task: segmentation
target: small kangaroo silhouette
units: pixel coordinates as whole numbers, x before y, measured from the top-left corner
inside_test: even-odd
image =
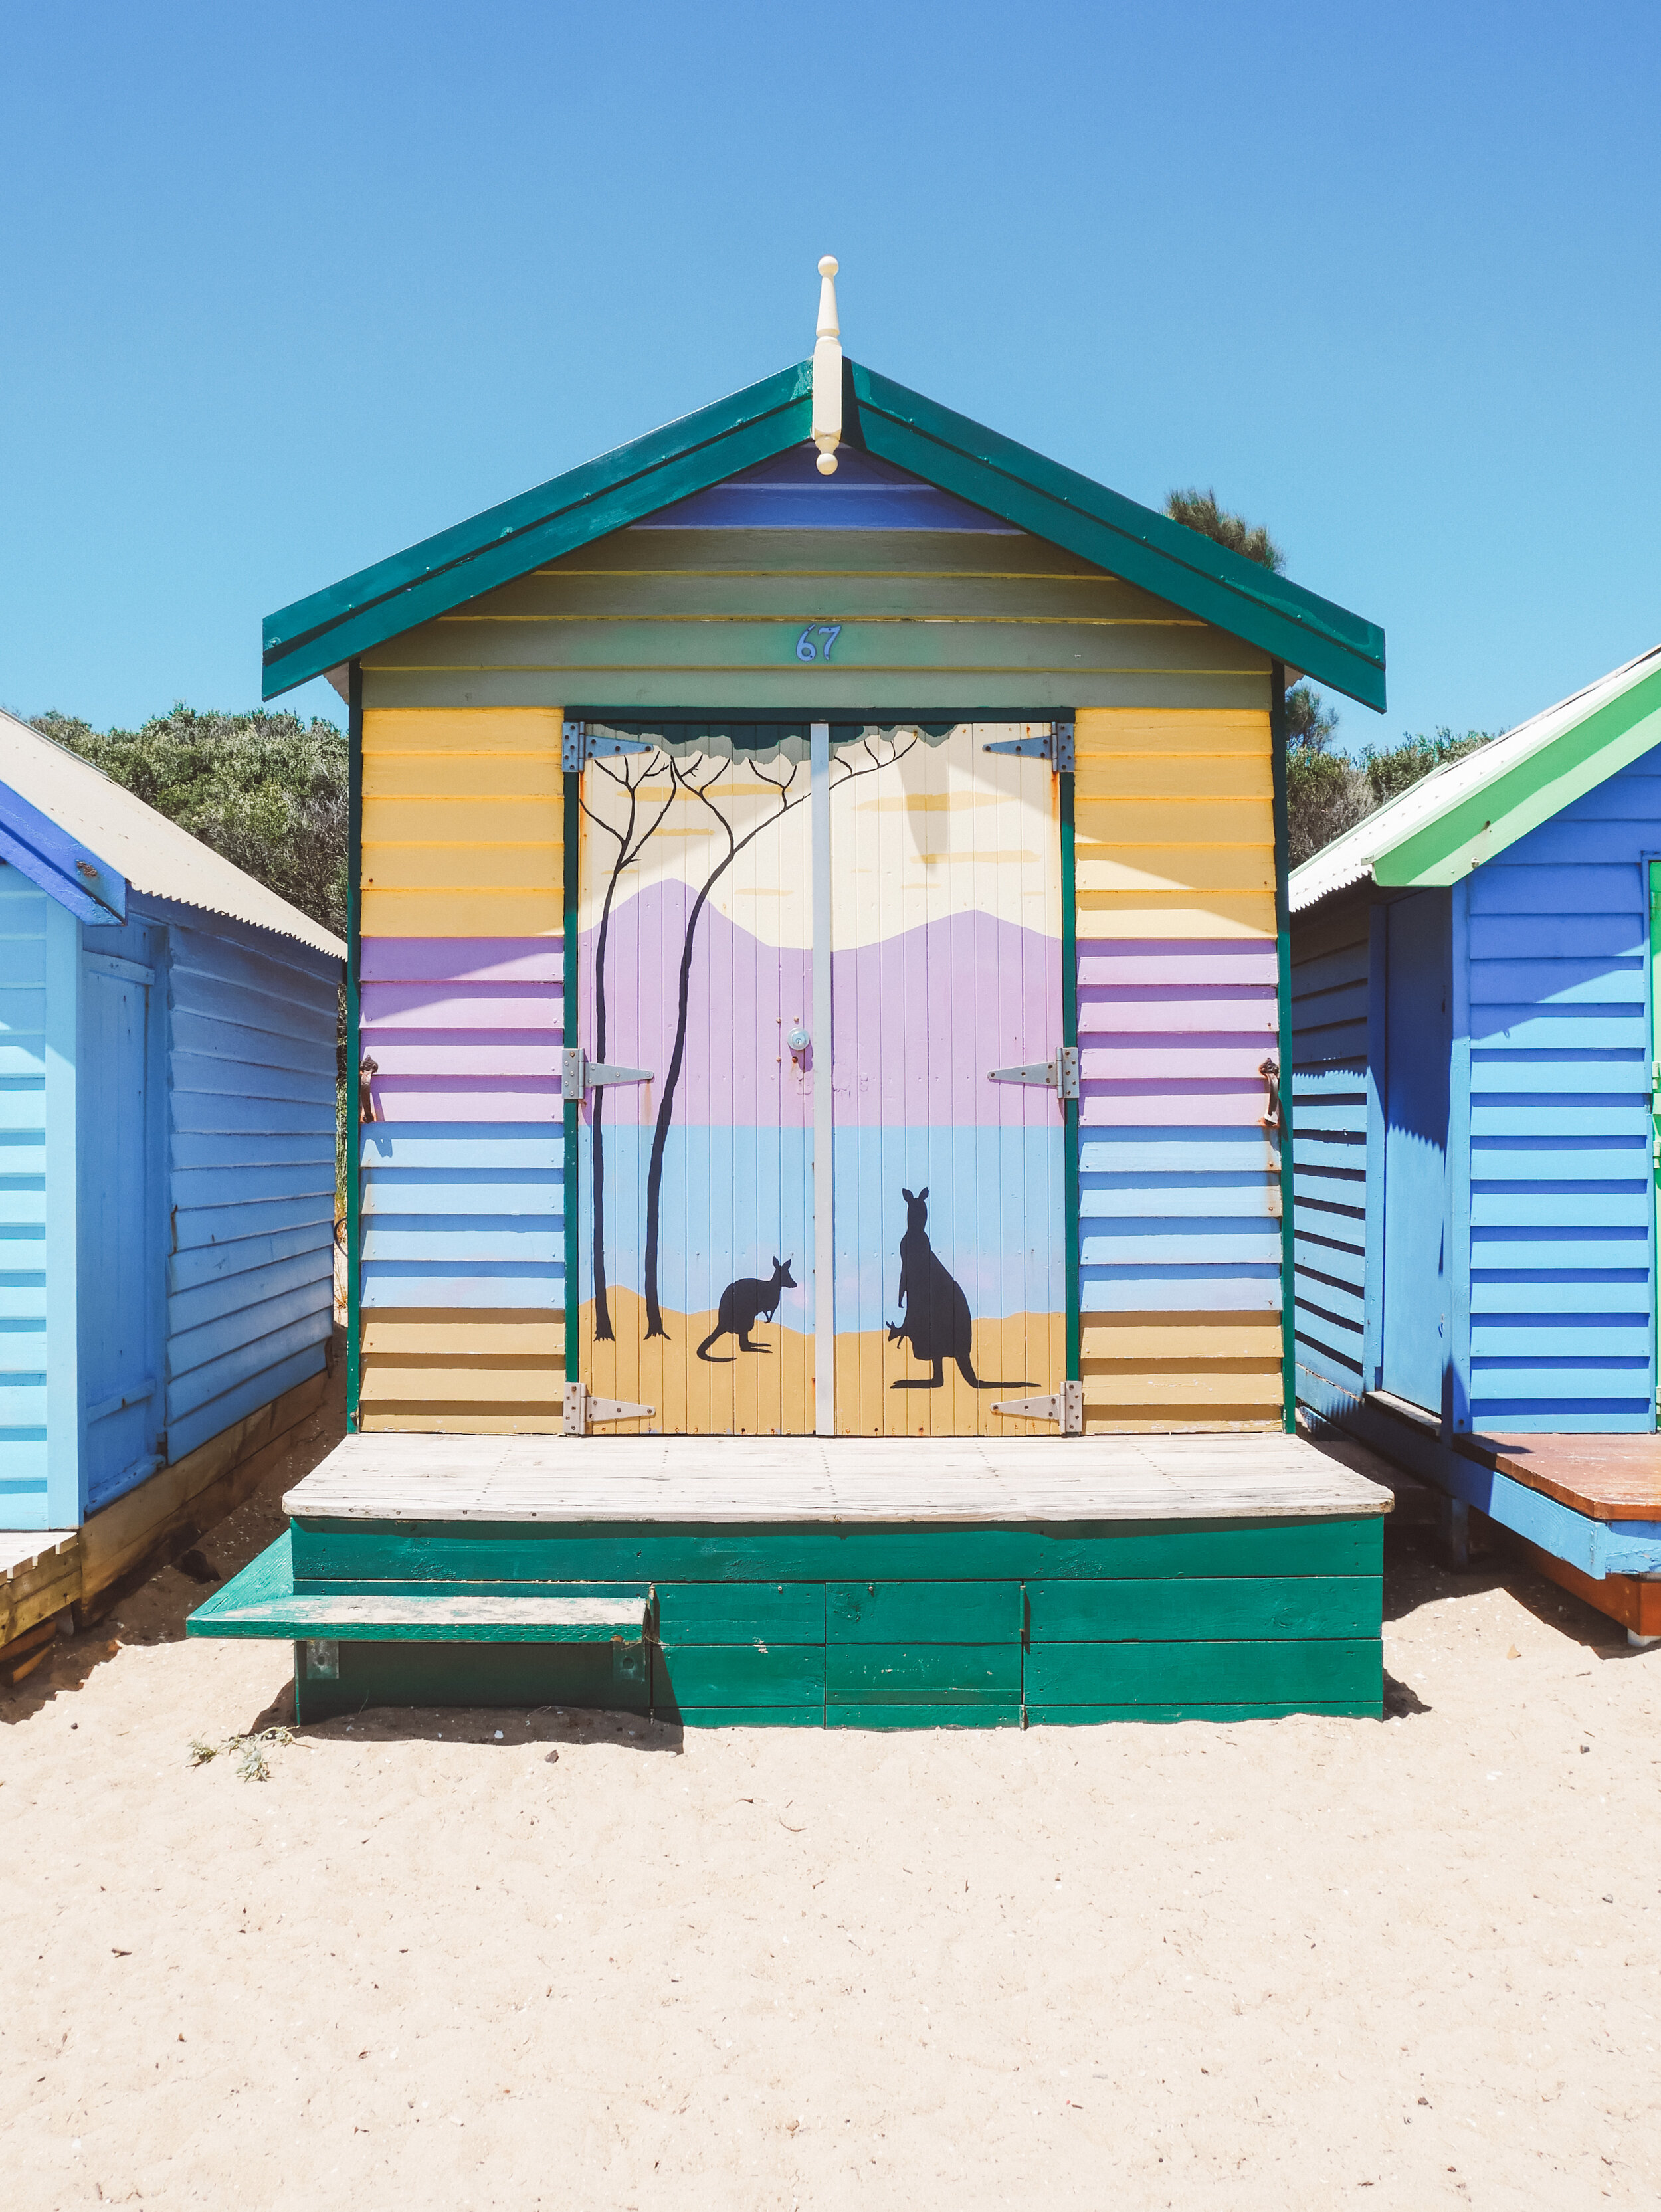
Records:
[[[899,1378],[890,1386],[896,1389],[942,1388],[944,1359],[952,1358],[967,1384],[977,1390],[1028,1387],[1023,1383],[986,1381],[976,1376],[971,1360],[972,1322],[966,1295],[933,1249],[926,1227],[928,1186],[916,1194],[902,1189],[907,1209],[907,1227],[901,1238],[898,1301],[906,1310],[903,1322],[888,1324],[889,1342],[908,1341],[914,1357],[932,1365],[932,1376]]]
[[[770,1346],[751,1342],[750,1331],[763,1314],[770,1321],[776,1313],[782,1291],[797,1287],[788,1261],[782,1261],[774,1255],[772,1276],[769,1280],[755,1278],[740,1279],[729,1285],[721,1294],[716,1326],[697,1348],[697,1356],[709,1364],[732,1364],[733,1355],[712,1359],[708,1348],[724,1334],[736,1335],[740,1350],[758,1353],[771,1352]]]

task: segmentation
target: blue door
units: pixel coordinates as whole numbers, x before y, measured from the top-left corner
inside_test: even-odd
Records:
[[[1446,1162],[1451,1031],[1450,899],[1446,891],[1433,890],[1396,902],[1386,910],[1386,1062],[1384,1073],[1384,1285],[1380,1346],[1380,1378],[1383,1389],[1439,1415],[1443,1403],[1443,1377],[1449,1358]]]
[[[155,971],[146,962],[89,951],[83,952],[77,1101],[79,1169],[78,1261],[83,1508],[89,1512],[145,1478],[161,1464],[164,1401],[161,1338],[165,1258],[161,1233],[157,1086],[151,1079]]]

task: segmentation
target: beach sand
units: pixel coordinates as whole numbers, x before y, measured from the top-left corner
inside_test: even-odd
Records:
[[[1407,1511],[1390,1529],[1386,1598],[1390,1719],[924,1734],[676,1732],[581,1715],[372,1711],[270,1749],[268,1781],[241,1781],[229,1755],[192,1767],[188,1745],[264,1727],[286,1711],[287,1646],[184,1641],[201,1587],[171,1568],[0,1701],[0,2198],[10,2212],[87,2206],[771,2208],[982,2206],[1564,2208],[1661,2202],[1661,1651],[1629,1652],[1621,1632],[1506,1559],[1446,1577]],[[331,1424],[203,1547],[226,1574],[279,1531],[278,1495],[332,1440]]]

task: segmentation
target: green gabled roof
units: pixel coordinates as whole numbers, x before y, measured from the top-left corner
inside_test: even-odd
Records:
[[[1157,595],[1373,708],[1385,707],[1383,629],[1193,532],[852,362],[844,362],[843,440]],[[809,439],[812,365],[805,362],[596,459],[278,611],[265,622],[264,696],[273,697],[496,586]]]
[[[1366,878],[1390,889],[1448,887],[1661,744],[1661,647],[1656,647],[1489,743],[1424,776],[1291,872],[1290,910],[1299,913]]]

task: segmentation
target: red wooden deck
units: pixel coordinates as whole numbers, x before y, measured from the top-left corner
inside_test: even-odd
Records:
[[[1465,1455],[1594,1519],[1605,1521],[1661,1520],[1661,1435],[1530,1434],[1526,1435],[1474,1435],[1455,1438],[1456,1448]]]

